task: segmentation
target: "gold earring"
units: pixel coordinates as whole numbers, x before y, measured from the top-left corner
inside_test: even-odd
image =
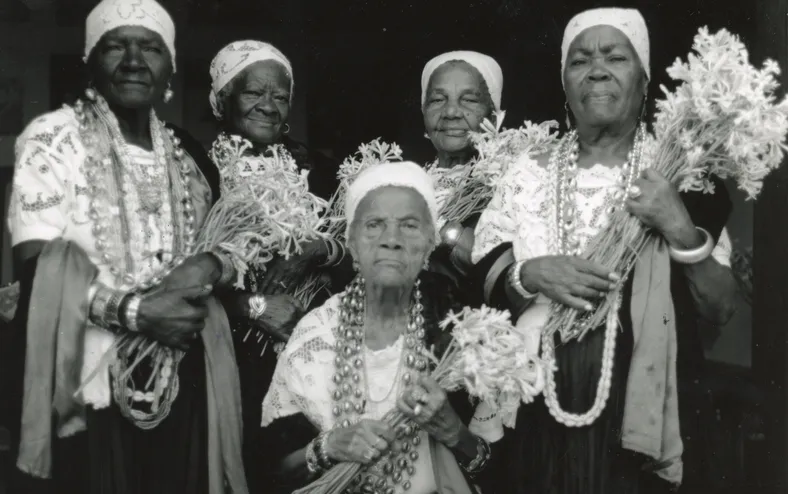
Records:
[[[570,116],[571,112],[567,102],[566,101],[564,105],[565,113],[565,123],[568,130],[573,128],[572,127]]]
[[[168,81],[168,85],[167,88],[164,92],[163,95],[163,99],[164,103],[169,103],[172,99],[174,95],[174,92],[172,91],[170,83]]]

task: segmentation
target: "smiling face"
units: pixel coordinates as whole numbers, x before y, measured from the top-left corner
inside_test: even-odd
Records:
[[[433,247],[435,235],[434,228],[426,202],[422,196],[411,188],[393,187],[381,187],[367,194],[359,204],[350,229],[349,248],[353,257],[359,264],[360,272],[367,282],[386,288],[408,287],[414,283]]]
[[[647,80],[640,60],[626,35],[616,28],[609,26],[596,26],[583,31],[570,45],[563,75],[567,101],[578,125],[601,126],[624,122],[629,120],[636,121],[641,109],[646,89]]]
[[[424,126],[431,141],[438,152],[455,153],[467,150],[471,145],[469,131],[478,131],[483,120],[491,115],[494,108],[488,87],[478,70],[464,61],[446,62],[433,72],[428,85],[423,110]]]
[[[152,106],[155,102],[160,101],[173,71],[171,55],[159,34],[139,26],[122,26],[108,32],[102,37],[91,54],[89,61],[94,87],[107,101],[112,106],[130,109],[138,109]]]
[[[239,74],[233,82],[233,86],[226,105],[226,120],[231,132],[242,136],[257,145],[266,146],[279,142],[290,113],[291,80],[284,66],[272,59],[252,64]]]

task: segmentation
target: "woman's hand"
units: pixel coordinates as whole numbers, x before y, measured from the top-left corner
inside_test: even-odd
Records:
[[[330,432],[327,438],[325,453],[335,462],[354,462],[364,465],[373,463],[385,453],[394,442],[396,437],[391,427],[381,421],[369,420],[364,419],[349,427],[335,429]]]
[[[205,302],[212,292],[212,286],[207,285],[173,290],[157,289],[144,295],[140,303],[137,319],[137,324],[141,332],[167,346],[186,351],[190,344],[199,334],[205,326],[205,319],[209,313]]]
[[[579,310],[589,310],[593,308],[592,300],[599,299],[615,287],[620,278],[618,274],[600,265],[578,257],[570,256],[544,256],[535,258],[524,263],[520,273],[520,278],[525,289],[533,293],[540,293],[555,301]]]
[[[297,285],[303,281],[327,256],[327,249],[325,243],[322,239],[316,239],[304,245],[302,253],[292,256],[287,260],[282,257],[277,257],[269,262],[263,275],[263,279],[258,284],[259,291],[264,294],[273,294],[282,293],[290,287]]]
[[[217,258],[208,252],[194,255],[188,258],[181,264],[172,270],[162,281],[160,286],[167,290],[178,290],[191,287],[200,286],[213,285],[221,278],[221,265]]]
[[[265,297],[266,301],[266,307],[265,312],[253,323],[258,327],[281,341],[286,342],[289,338],[294,327],[302,317],[304,313],[304,308],[300,301],[290,295],[271,295]]]
[[[454,448],[458,443],[465,426],[448,401],[445,392],[432,377],[421,376],[414,385],[405,390],[399,398],[397,405],[401,412],[410,418],[432,437],[450,448]]]
[[[627,210],[636,217],[647,227],[655,229],[673,245],[678,248],[688,248],[695,247],[702,239],[698,235],[690,216],[676,188],[661,174],[647,167],[634,183],[626,202]]]

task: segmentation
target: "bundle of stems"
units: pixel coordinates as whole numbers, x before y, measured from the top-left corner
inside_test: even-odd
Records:
[[[723,29],[712,35],[702,27],[694,39],[693,50],[685,64],[679,60],[668,70],[670,77],[681,82],[674,92],[662,87],[665,98],[658,101],[654,127],[655,135],[646,145],[643,161],[682,191],[692,190],[713,193],[712,175],[721,179],[732,178],[750,199],[755,199],[762,186],[763,179],[782,162],[788,125],[788,99],[777,102],[774,92],[778,86],[775,76],[780,72],[776,62],[767,60],[761,70],[749,64],[746,48],[736,36]],[[633,269],[639,255],[648,244],[658,240],[658,233],[645,228],[639,220],[625,211],[620,210],[611,215],[609,225],[590,241],[585,250],[584,257],[617,272],[625,279]],[[581,339],[588,331],[602,326],[618,292],[614,290],[596,307],[586,314],[559,304],[553,304],[550,318],[543,333],[547,338],[559,331],[563,341],[575,338]]]

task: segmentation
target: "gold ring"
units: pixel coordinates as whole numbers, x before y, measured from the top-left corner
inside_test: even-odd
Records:
[[[422,410],[422,405],[418,404],[414,407],[414,415],[418,416],[421,414]]]

